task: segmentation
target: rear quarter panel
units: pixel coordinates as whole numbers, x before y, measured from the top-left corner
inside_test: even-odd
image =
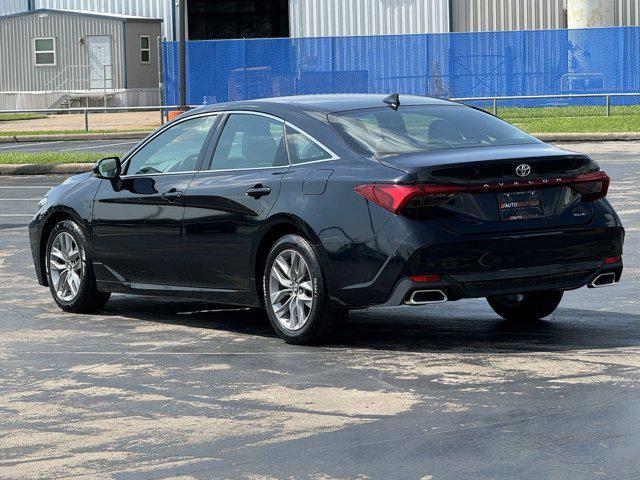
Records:
[[[332,296],[346,285],[354,284],[375,276],[386,260],[386,256],[378,249],[372,248],[369,242],[380,228],[395,215],[372,203],[353,191],[356,186],[364,183],[401,181],[406,178],[406,173],[383,165],[373,159],[351,158],[292,166],[288,174],[283,177],[280,196],[270,215],[270,225],[279,220],[294,223],[305,232],[318,251],[327,283]],[[316,185],[309,189],[310,180],[327,175],[327,170],[332,170],[323,190]]]

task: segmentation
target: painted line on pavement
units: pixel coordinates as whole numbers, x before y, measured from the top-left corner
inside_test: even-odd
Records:
[[[0,186],[0,189],[21,189],[25,188],[30,189],[49,189],[54,187],[50,185],[37,186],[33,185],[17,185],[15,186]]]
[[[55,144],[65,142],[61,140],[56,140],[58,141],[42,142],[26,142],[24,143],[18,142],[14,144],[5,146],[1,146],[0,149],[14,149],[19,150],[23,147],[26,147],[36,145],[40,145]]]
[[[265,355],[288,356],[294,356],[326,354],[341,354],[346,351],[339,351],[327,350],[319,351],[315,348],[313,352],[223,352],[153,352],[149,351],[143,352],[138,352],[114,351],[110,352],[106,351],[53,351],[27,352],[31,355],[114,355],[137,356],[147,355],[150,356],[164,355],[175,356],[197,356],[201,355],[210,356],[221,356],[236,355],[240,356],[251,355]]]

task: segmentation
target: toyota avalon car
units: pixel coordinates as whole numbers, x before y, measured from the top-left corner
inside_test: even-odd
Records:
[[[96,164],[92,172],[72,177],[46,193],[30,226],[31,247],[39,284],[48,285],[56,303],[67,312],[93,312],[104,307],[112,293],[167,295],[264,309],[278,335],[289,343],[316,344],[336,330],[349,310],[373,306],[415,306],[484,296],[496,313],[508,320],[533,321],[553,313],[566,290],[612,285],[621,279],[624,229],[606,197],[610,179],[590,157],[548,145],[488,113],[447,100],[396,95],[326,95],[287,97],[221,104],[194,109],[158,129],[122,158],[104,158]]]

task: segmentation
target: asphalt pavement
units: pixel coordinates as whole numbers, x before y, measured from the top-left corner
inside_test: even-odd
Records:
[[[242,309],[221,308],[211,304],[116,295],[99,315],[74,315],[61,312],[34,278],[26,228],[38,198],[64,177],[0,177],[0,478],[235,479],[303,478],[308,479],[551,479],[636,478],[640,477],[640,160],[639,143],[575,144],[570,148],[592,154],[613,179],[609,197],[627,228],[622,282],[614,287],[568,292],[555,315],[534,325],[513,324],[500,320],[481,299],[412,308],[369,309],[352,313],[333,344],[318,348],[288,346],[276,338],[264,317]]]

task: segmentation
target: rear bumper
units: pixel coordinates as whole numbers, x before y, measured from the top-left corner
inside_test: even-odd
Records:
[[[492,295],[551,289],[568,290],[588,285],[596,276],[607,271],[615,271],[617,281],[622,273],[622,264],[603,265],[604,259],[621,255],[624,239],[624,230],[615,212],[606,202],[596,202],[594,219],[589,224],[555,229],[517,231],[497,234],[463,235],[451,231],[435,220],[415,221],[402,216],[396,216],[380,229],[374,238],[363,244],[335,245],[325,246],[327,263],[323,265],[334,305],[345,308],[357,308],[375,305],[404,303],[406,294],[417,286],[409,283],[408,276],[438,274],[442,280],[440,284],[428,284],[427,288],[446,288],[450,299],[482,297]]]
[[[560,264],[547,266],[460,275],[443,275],[439,282],[430,282],[426,283],[414,282],[407,277],[400,279],[387,300],[381,306],[396,306],[410,303],[410,299],[416,292],[429,291],[441,291],[448,301],[466,298],[473,298],[547,290],[573,290],[591,284],[597,278],[606,273],[611,273],[616,283],[620,280],[623,268],[622,261],[612,264],[605,265],[602,261],[587,261],[568,264]]]

